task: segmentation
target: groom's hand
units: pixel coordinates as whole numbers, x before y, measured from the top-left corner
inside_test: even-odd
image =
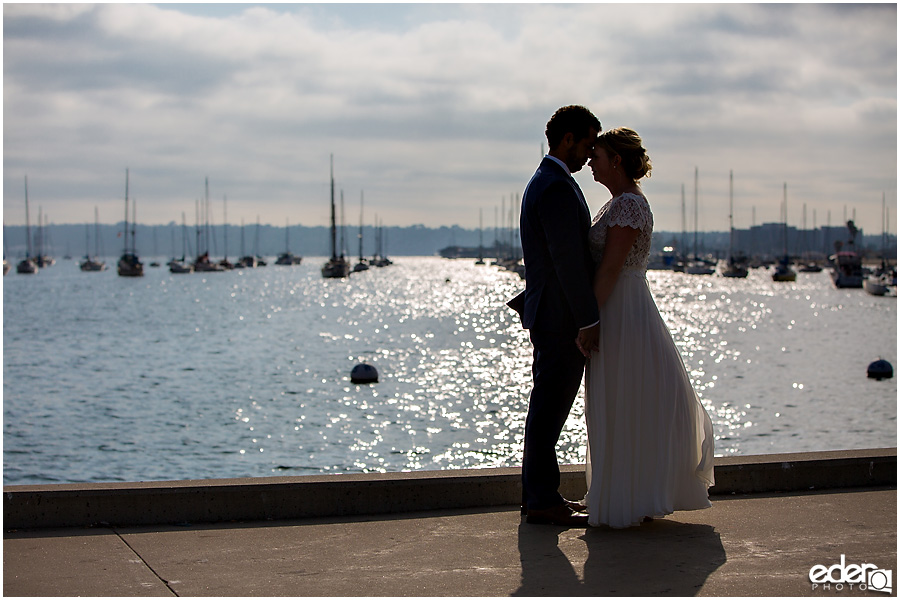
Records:
[[[583,355],[587,358],[589,358],[591,352],[597,350],[598,346],[600,327],[599,323],[598,323],[590,327],[580,330],[576,339],[576,344]]]

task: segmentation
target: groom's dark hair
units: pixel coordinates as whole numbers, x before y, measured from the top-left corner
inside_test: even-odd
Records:
[[[576,105],[570,105],[559,108],[547,123],[545,132],[551,151],[560,144],[567,133],[572,133],[576,142],[581,140],[588,136],[590,129],[595,129],[598,133],[602,130],[600,121],[584,106]]]

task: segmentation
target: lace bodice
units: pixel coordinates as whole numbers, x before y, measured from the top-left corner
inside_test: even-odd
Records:
[[[651,247],[653,223],[653,216],[648,201],[642,195],[628,192],[614,198],[607,202],[598,212],[594,218],[589,233],[589,244],[592,257],[596,264],[600,263],[606,243],[607,229],[613,226],[623,226],[639,229],[640,232],[626,259],[623,269],[645,271],[648,265]]]

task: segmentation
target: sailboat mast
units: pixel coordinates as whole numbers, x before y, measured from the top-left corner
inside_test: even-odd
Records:
[[[786,181],[783,188],[784,190],[783,197],[784,195],[783,204],[783,237],[785,259],[787,257],[787,202]]]
[[[734,232],[733,221],[733,171],[730,169],[729,178],[729,214],[730,232],[729,253],[730,257],[733,253]]]
[[[345,247],[344,224],[344,197],[343,190],[341,190],[340,198],[341,212],[341,230],[340,253],[342,259],[344,257]]]
[[[100,256],[99,243],[99,214],[98,209],[95,205],[95,258]]]
[[[28,197],[27,174],[25,177],[25,197],[26,219],[26,258],[31,258],[32,252],[31,242],[30,225],[29,210]]]
[[[500,246],[500,235],[499,233],[500,229],[499,220],[498,207],[494,206],[494,248],[498,259],[500,256],[499,250]]]
[[[182,260],[183,263],[186,259],[187,238],[186,221],[186,215],[184,211],[182,211],[182,243],[183,247]]]
[[[698,230],[698,168],[695,166],[694,206],[694,260],[698,258],[697,250]]]
[[[255,234],[254,249],[254,256],[259,257],[259,238],[260,222],[260,218],[257,214],[257,221]]]
[[[228,229],[227,216],[227,195],[223,195],[223,218],[224,240],[224,251],[223,249],[224,258],[227,262],[228,242],[228,238],[227,233]]]
[[[205,179],[205,200],[203,209],[204,211],[204,244],[206,253],[208,254],[210,249],[209,220],[209,214],[210,210],[209,205],[209,196],[208,175]]]
[[[197,257],[199,260],[201,253],[201,243],[200,208],[199,199],[195,199],[195,229],[196,245]]]
[[[687,245],[686,239],[687,225],[686,207],[685,192],[685,186],[682,182],[681,189],[681,215],[682,219],[681,252],[683,258],[687,258],[687,251],[686,253]]]
[[[125,202],[125,211],[124,234],[124,248],[123,253],[128,253],[128,212],[129,190],[129,171],[126,167],[126,179]]]
[[[331,207],[331,241],[332,259],[337,259],[336,248],[336,225],[335,210],[334,187],[333,164],[333,153],[330,158],[331,167],[330,168],[330,185]]]
[[[505,194],[501,198],[501,202],[500,217],[501,221],[500,230],[500,235],[503,241],[504,245],[506,244],[506,237],[507,239],[505,228],[506,215],[505,198]],[[506,259],[511,257],[511,251],[509,251],[507,255],[505,251],[502,258]]]
[[[373,261],[377,260],[378,254],[378,241],[379,237],[378,224],[378,218],[376,213],[373,220],[373,234],[374,238],[373,251]]]
[[[802,216],[803,221],[802,225],[801,248],[800,247],[801,256],[808,254],[808,241],[807,218],[807,205],[804,201],[803,205]]]
[[[480,251],[483,246],[483,210],[481,207],[479,210],[479,245]]]
[[[37,247],[37,253],[39,262],[43,261],[44,254],[43,239],[44,233],[43,218],[42,207],[43,206],[39,205],[38,232],[37,238],[38,242]]]
[[[363,256],[363,192],[361,189],[360,214],[360,219],[359,236],[358,234],[359,242],[359,259],[361,263],[364,257]]]
[[[515,231],[513,227],[513,217],[516,213],[515,205],[514,205],[516,197],[515,194],[509,194],[509,256],[512,260],[516,260],[515,242],[513,238]]]
[[[132,225],[131,234],[132,238],[131,251],[137,255],[136,242],[136,198],[132,203]]]

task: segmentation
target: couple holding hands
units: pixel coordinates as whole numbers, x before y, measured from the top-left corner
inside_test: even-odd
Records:
[[[557,110],[545,127],[550,150],[526,187],[521,206],[520,232],[526,271],[526,291],[509,304],[519,311],[533,345],[533,385],[526,422],[523,461],[523,512],[528,522],[575,526],[627,527],[680,510],[709,508],[708,487],[713,485],[713,433],[711,421],[693,388],[676,345],[654,301],[646,278],[654,216],[638,182],[650,173],[651,164],[638,133],[624,127],[602,132],[599,120],[584,106],[567,106]],[[584,376],[585,410],[588,438],[586,475],[588,492],[582,501],[565,500],[559,492],[560,476],[556,445]],[[572,174],[580,170],[588,162],[595,180],[609,190],[611,198],[592,219],[586,201]]]

